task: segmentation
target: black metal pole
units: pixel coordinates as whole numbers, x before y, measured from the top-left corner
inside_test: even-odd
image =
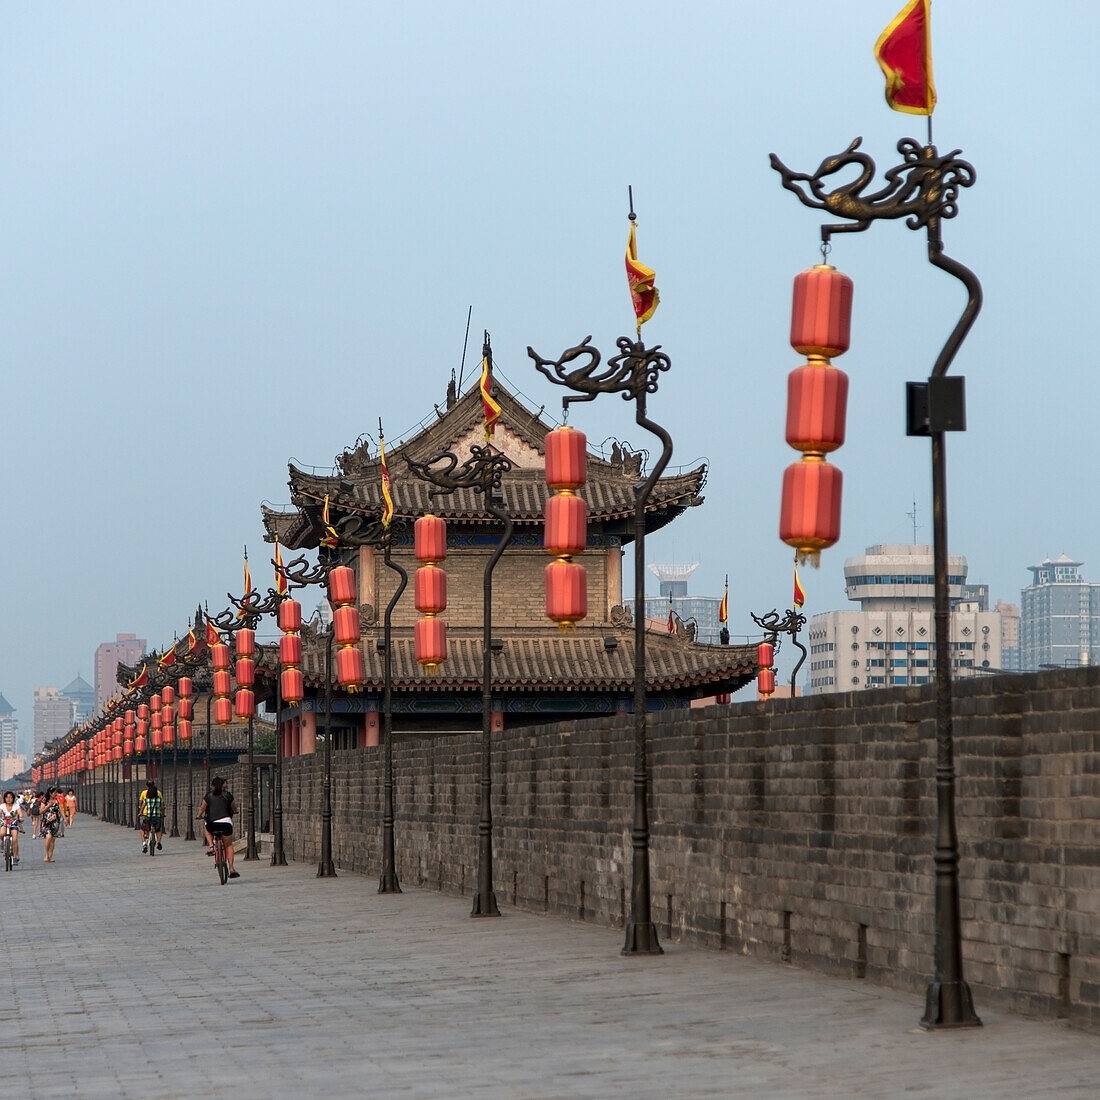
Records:
[[[276,665],[275,680],[275,714],[276,718],[275,761],[273,821],[273,837],[271,866],[287,866],[287,861],[284,850],[283,835],[283,809],[282,805],[283,781],[283,734],[281,718],[281,682],[278,667]]]
[[[205,738],[205,756],[204,763],[206,788],[208,791],[211,777],[210,771],[211,765],[211,710],[213,698],[213,691],[211,690],[207,697],[206,711]]]
[[[934,628],[936,647],[936,773],[937,823],[934,853],[935,885],[934,975],[926,994],[926,1011],[920,1022],[925,1029],[978,1026],[981,1022],[974,1009],[971,990],[963,975],[959,889],[959,853],[955,811],[955,774],[953,754],[953,711],[951,674],[946,465],[944,432],[933,425],[930,435],[931,447],[933,512]],[[969,269],[943,253],[940,218],[934,217],[928,224],[928,253],[930,262],[961,280],[968,290],[968,304],[934,365],[929,384],[943,377],[982,306],[981,283]]]
[[[645,641],[645,507],[653,487],[663,472],[672,455],[672,439],[664,429],[646,417],[646,388],[642,386],[636,389],[636,423],[659,437],[662,444],[662,453],[648,477],[636,488],[634,521],[635,621],[634,719],[634,772],[633,779],[634,801],[632,839],[632,873],[631,910],[622,951],[624,955],[663,953],[651,915],[648,806],[647,713]],[[643,356],[641,365],[644,370],[644,346],[639,340],[634,349]]]
[[[471,916],[500,916],[493,883],[492,817],[492,573],[512,537],[514,525],[506,510],[495,507],[493,488],[488,488],[485,493],[487,511],[503,523],[503,535],[485,567],[483,583],[482,741],[480,817],[478,826],[479,842],[478,888],[473,900]]]
[[[396,871],[395,848],[395,818],[394,799],[392,705],[392,613],[408,582],[408,573],[399,563],[392,561],[390,544],[387,540],[384,551],[384,564],[399,575],[399,583],[385,610],[383,635],[384,641],[383,729],[384,802],[383,811],[383,862],[378,893],[402,893]]]
[[[326,636],[325,659],[325,713],[326,719],[324,761],[321,851],[317,877],[337,877],[332,857],[332,787],[331,764],[332,742],[332,679],[331,660],[334,625],[331,624]]]
[[[179,838],[180,834],[178,826],[178,780],[179,774],[178,741],[174,735],[173,742],[173,781],[172,804],[172,818],[169,834],[170,838]]]
[[[193,747],[192,740],[188,738],[187,747],[187,791],[188,789],[187,827],[184,841],[196,841],[196,836],[194,829],[194,802],[193,779]]]
[[[247,761],[248,773],[247,792],[248,802],[246,814],[247,838],[246,849],[244,860],[249,861],[258,859],[255,822],[255,775],[254,752],[254,717],[251,713],[248,717],[248,738]]]

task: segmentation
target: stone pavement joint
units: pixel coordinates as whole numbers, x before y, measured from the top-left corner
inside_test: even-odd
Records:
[[[18,1007],[0,1009],[7,1028],[2,1066],[9,1091],[32,1098],[166,1098],[205,1095],[312,1097],[334,1089],[344,1096],[633,1097],[891,1097],[913,1091],[941,1097],[1092,1097],[1100,1094],[1100,1038],[1055,1022],[1032,1020],[977,1006],[984,1028],[929,1034],[915,1026],[924,1006],[914,996],[736,955],[667,943],[664,957],[621,958],[621,932],[504,907],[501,919],[469,919],[470,900],[403,885],[404,894],[379,895],[375,878],[340,871],[338,878],[317,880],[315,866],[237,860],[242,877],[222,888],[201,843],[168,838],[157,857],[142,856],[137,832],[82,816],[59,843],[56,863],[43,864],[40,842],[26,841],[21,866],[0,879],[11,901],[3,949]]]

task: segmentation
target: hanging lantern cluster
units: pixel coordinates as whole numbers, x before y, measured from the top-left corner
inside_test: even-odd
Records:
[[[422,564],[415,574],[415,607],[424,617],[418,620],[414,629],[414,647],[416,659],[428,674],[434,675],[447,655],[447,625],[439,616],[447,607],[447,572],[437,564],[446,558],[446,523],[442,518],[427,513],[414,523],[414,555]]]
[[[256,650],[255,631],[249,627],[236,630],[234,637],[236,658],[235,673],[237,688],[235,699],[235,713],[237,718],[246,719],[253,716],[256,710],[254,689],[255,679],[255,654]]]
[[[563,630],[571,629],[587,616],[587,581],[584,567],[571,559],[584,551],[587,545],[587,509],[584,499],[576,493],[586,482],[587,451],[585,434],[566,425],[548,432],[545,438],[545,474],[547,485],[554,493],[547,498],[543,541],[544,549],[556,559],[545,567],[545,614]]]
[[[783,479],[779,539],[796,550],[796,561],[818,564],[820,551],[835,544],[840,534],[842,472],[824,457],[844,443],[848,376],[829,361],[849,348],[853,285],[851,279],[828,264],[820,264],[795,276],[790,341],[795,350],[807,356],[808,362],[789,374],[786,431],[786,443],[803,454],[801,460],[785,469]]]
[[[160,694],[156,693],[150,699],[152,734],[152,747],[158,749],[163,748],[163,729],[162,700]]]
[[[209,647],[211,663],[213,670],[213,718],[219,725],[226,726],[231,723],[233,715],[232,690],[230,670],[230,651],[228,645],[220,640]]]
[[[330,601],[333,607],[333,633],[337,645],[336,662],[337,681],[343,687],[352,692],[359,690],[365,681],[365,666],[360,641],[361,637],[358,607],[356,605],[356,578],[352,567],[340,565],[330,570],[328,580]]]
[[[139,754],[144,754],[147,748],[149,732],[150,708],[147,703],[141,703],[137,709],[136,741],[134,746]]]
[[[177,689],[179,697],[178,708],[178,729],[180,740],[186,744],[190,742],[192,738],[193,704],[193,683],[190,677],[185,676],[180,678]]]
[[[300,602],[288,597],[279,604],[277,615],[278,626],[283,633],[279,646],[280,676],[280,692],[283,702],[291,705],[299,703],[304,699],[304,686],[303,675],[300,667],[302,660],[302,641],[300,633],[302,622],[302,611]]]
[[[123,751],[125,756],[129,757],[133,755],[135,750],[135,737],[136,719],[134,710],[126,709],[124,716],[124,736]]]
[[[176,693],[174,686],[166,685],[161,692],[162,706],[161,710],[162,728],[162,744],[166,747],[175,744],[176,709],[175,705]]]
[[[758,694],[761,699],[766,699],[775,692],[775,672],[773,667],[774,659],[774,645],[770,642],[760,642],[757,648],[757,659],[758,671],[757,680]]]

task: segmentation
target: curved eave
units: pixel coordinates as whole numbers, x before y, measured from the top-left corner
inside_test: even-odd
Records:
[[[511,628],[493,632],[504,642],[502,651],[494,656],[493,691],[518,692],[590,693],[596,691],[627,694],[634,688],[634,645],[632,633],[618,633],[610,628],[583,628],[569,634],[543,627],[527,630]],[[657,632],[648,632],[646,646],[647,692],[699,695],[736,690],[756,678],[756,646],[703,646]],[[411,628],[394,630],[392,687],[399,691],[464,692],[481,690],[482,653],[480,628],[453,628],[449,633],[448,656],[435,677],[427,675],[415,660]],[[302,669],[308,686],[318,690],[324,686],[324,642],[308,638],[304,648]],[[375,634],[371,633],[362,640],[368,691],[380,691],[383,683],[383,654],[377,651]],[[264,677],[273,675],[273,664],[265,661]]]

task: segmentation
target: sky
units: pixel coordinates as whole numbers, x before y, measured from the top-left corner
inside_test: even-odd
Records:
[[[803,361],[787,344],[792,277],[818,261],[818,215],[782,188],[767,154],[807,172],[859,135],[881,172],[898,162],[897,140],[925,137],[925,120],[889,110],[872,47],[900,0],[653,3],[178,3],[12,4],[0,4],[0,360],[4,383],[0,454],[4,524],[0,594],[0,687],[29,735],[35,687],[92,678],[95,646],[130,631],[159,649],[183,633],[198,602],[219,611],[241,586],[241,549],[247,544],[259,584],[267,573],[259,504],[287,504],[287,461],[324,468],[382,417],[389,443],[408,435],[444,396],[472,306],[468,383],[483,328],[491,333],[498,375],[532,404],[557,415],[562,394],[533,370],[526,346],[552,357],[589,335],[604,350],[633,328],[623,269],[628,185],[634,189],[640,259],[656,270],[662,303],[643,334],[673,357],[648,410],[674,437],[673,467],[709,462],[706,502],[646,542],[648,561],[700,561],[690,591],[718,596],[728,572],[733,637],[756,633],[748,613],[790,606],[792,552],[777,539],[781,471],[798,457],[783,441],[787,373]],[[1092,503],[1096,371],[1087,347],[1097,244],[1095,93],[1100,8],[1086,2],[974,4],[971,0],[935,0],[932,24],[938,146],[961,149],[978,174],[944,231],[945,249],[980,276],[986,303],[952,370],[966,377],[968,431],[946,437],[949,546],[996,598],[1017,603],[1031,564],[1067,552],[1100,582],[1100,512]],[[808,615],[844,607],[843,560],[881,542],[931,542],[929,442],[904,435],[905,381],[924,380],[966,300],[959,283],[927,264],[924,233],[889,222],[837,239],[830,260],[855,281],[851,350],[835,363],[850,375],[847,443],[832,458],[845,474],[842,537],[802,579]],[[570,416],[594,444],[611,437],[649,448],[626,402],[606,396]]]

